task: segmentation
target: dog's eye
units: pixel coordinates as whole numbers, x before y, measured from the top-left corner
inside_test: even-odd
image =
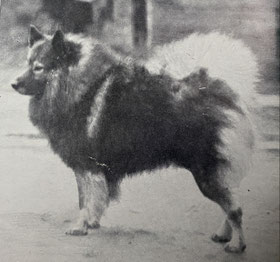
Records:
[[[39,72],[43,71],[44,67],[40,65],[36,65],[33,69],[33,71],[38,72]]]

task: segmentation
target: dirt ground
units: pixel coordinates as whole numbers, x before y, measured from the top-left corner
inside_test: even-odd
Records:
[[[17,94],[10,87],[10,83],[21,70],[17,63],[7,65],[3,60],[0,64],[0,261],[8,262],[57,261],[77,262],[81,261],[114,262],[183,262],[218,261],[274,262],[279,261],[279,99],[277,95],[279,84],[275,80],[275,21],[270,20],[275,8],[274,1],[258,0],[251,6],[236,7],[240,1],[211,1],[212,5],[197,5],[199,1],[179,0],[174,2],[167,0],[155,0],[154,15],[155,30],[153,41],[154,45],[180,38],[194,31],[206,32],[216,30],[232,34],[243,39],[251,47],[258,57],[261,69],[261,83],[258,87],[265,96],[260,100],[261,130],[263,137],[259,142],[254,159],[254,165],[250,173],[243,181],[240,189],[242,202],[244,209],[244,226],[247,248],[243,255],[226,254],[223,250],[223,245],[214,243],[210,239],[210,235],[216,230],[223,218],[219,207],[201,195],[190,173],[184,170],[171,168],[125,180],[121,186],[122,194],[120,200],[111,204],[101,223],[101,229],[91,231],[86,237],[73,237],[63,234],[78,215],[78,201],[76,184],[74,175],[51,151],[47,143],[28,120],[28,98]]]

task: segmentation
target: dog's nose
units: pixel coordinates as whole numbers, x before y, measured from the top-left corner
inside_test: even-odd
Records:
[[[18,88],[18,84],[17,83],[13,83],[11,84],[12,88],[14,88],[16,91]]]

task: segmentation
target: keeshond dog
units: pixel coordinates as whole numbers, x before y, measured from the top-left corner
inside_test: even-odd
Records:
[[[59,30],[52,36],[42,34],[37,28],[31,25],[29,39],[28,70],[11,85],[18,93],[31,96],[29,109],[31,122],[47,137],[54,152],[74,171],[78,187],[80,214],[77,224],[66,233],[73,235],[86,235],[89,229],[99,227],[100,219],[110,200],[117,198],[121,181],[124,177],[172,165],[190,170],[203,195],[220,205],[226,216],[222,225],[212,237],[215,242],[228,242],[225,246],[225,250],[231,252],[241,252],[246,248],[242,228],[242,210],[233,191],[233,181],[239,181],[248,170],[254,143],[253,133],[248,111],[242,99],[242,95],[249,97],[248,90],[252,91],[257,77],[257,69],[254,55],[242,42],[217,33],[205,35],[194,34],[179,42],[156,48],[149,61],[141,63],[121,56],[97,40],[76,35],[66,34]]]

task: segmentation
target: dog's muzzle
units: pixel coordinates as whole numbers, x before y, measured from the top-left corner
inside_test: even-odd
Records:
[[[23,86],[23,85],[18,82],[13,83],[11,84],[12,88],[18,92],[18,93],[22,94],[26,94],[26,90]]]
[[[19,86],[18,83],[12,83],[11,85],[13,89],[18,90]]]

